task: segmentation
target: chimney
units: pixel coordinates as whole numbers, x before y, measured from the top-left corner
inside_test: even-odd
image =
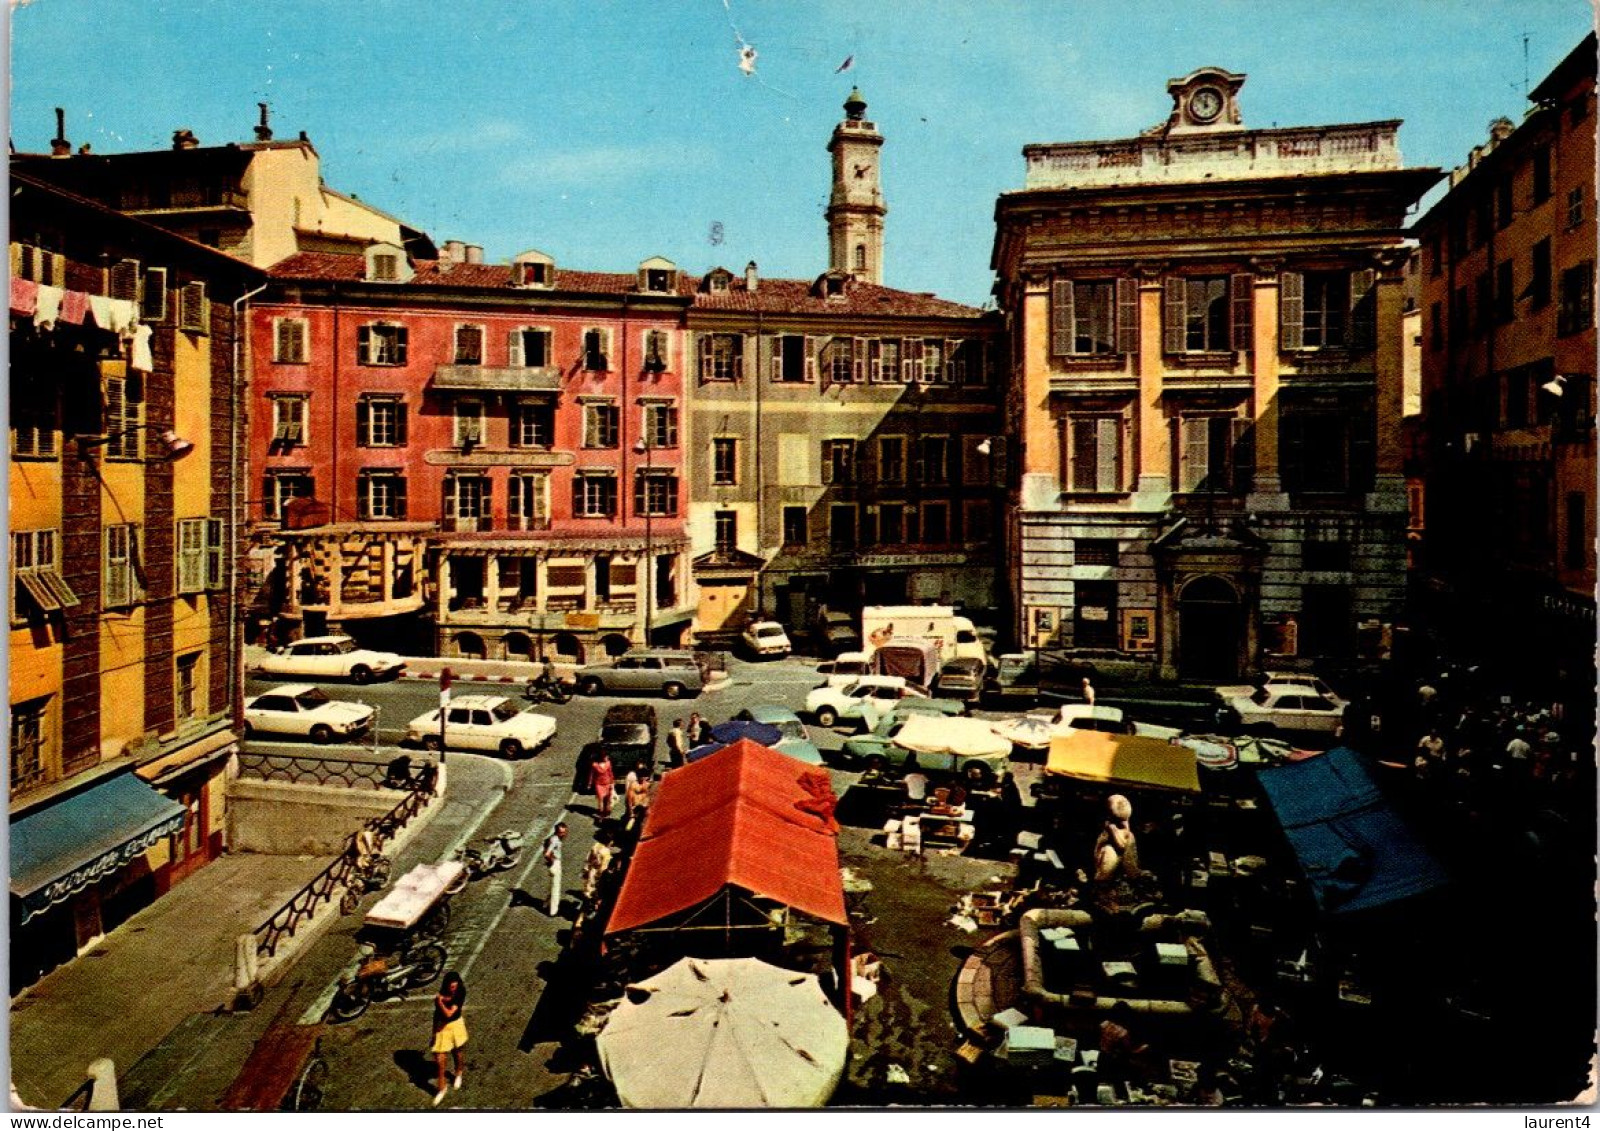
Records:
[[[91,146],[88,142],[81,144],[78,150],[79,155],[89,155],[91,151]]]
[[[51,143],[51,156],[62,157],[71,155],[71,145],[65,135],[64,121],[65,115],[64,108],[57,107],[55,111],[57,122],[57,131],[56,136]]]
[[[756,292],[758,288],[758,281],[757,266],[756,262],[752,260],[747,263],[744,274],[746,287],[747,292]]]
[[[268,104],[261,101],[258,105],[260,115],[259,122],[253,129],[258,142],[267,142],[272,140],[273,134],[269,124],[269,113]]]
[[[481,245],[470,245],[465,245],[465,262],[469,264],[481,264],[484,262],[483,257],[483,249]]]
[[[1489,128],[1490,148],[1494,148],[1509,137],[1515,131],[1515,125],[1508,118],[1500,117],[1491,122]]]
[[[188,150],[198,148],[200,144],[198,139],[189,128],[181,128],[173,132],[172,145],[172,150]]]
[[[445,241],[443,248],[443,259],[451,263],[464,263],[466,258],[466,251],[464,241],[452,239]]]

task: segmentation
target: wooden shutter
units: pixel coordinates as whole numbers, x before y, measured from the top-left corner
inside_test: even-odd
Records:
[[[1139,318],[1140,308],[1138,279],[1130,277],[1116,279],[1116,340],[1118,353],[1135,355],[1139,350]]]
[[[741,334],[735,337],[734,346],[732,353],[732,375],[735,382],[742,381],[746,358],[746,354],[752,336]]]
[[[359,364],[372,364],[372,337],[370,325],[363,325],[358,327],[357,340],[357,359]]]
[[[1231,419],[1231,451],[1233,476],[1232,489],[1235,494],[1247,494],[1253,486],[1255,451],[1253,430],[1254,422],[1246,418]]]
[[[403,446],[407,444],[407,425],[408,419],[407,406],[404,401],[396,401],[393,406],[394,414],[394,442],[396,446]]]
[[[408,327],[400,326],[394,328],[394,340],[395,346],[394,351],[393,364],[402,366],[407,363],[408,336]]]
[[[774,382],[781,382],[783,378],[783,351],[782,347],[783,339],[781,335],[768,335],[766,340],[768,344],[769,356],[769,381]]]
[[[867,378],[870,383],[876,384],[882,382],[882,339],[872,339],[868,345]]]
[[[1176,354],[1184,352],[1186,344],[1186,280],[1181,277],[1167,277],[1164,281],[1163,312],[1163,353]]]
[[[1230,276],[1231,345],[1233,351],[1244,352],[1252,350],[1253,325],[1254,276],[1248,273],[1236,273]]]
[[[124,395],[124,381],[120,378],[108,378],[104,385],[104,418],[102,430],[109,435],[122,428],[126,410]],[[112,445],[114,451],[118,444],[114,441]]]
[[[1285,352],[1303,349],[1304,337],[1304,277],[1301,273],[1284,271],[1280,275],[1280,335],[1279,348]]]
[[[806,336],[804,347],[804,379],[808,382],[816,382],[816,369],[817,339],[813,336]]]
[[[359,398],[356,404],[356,443],[358,447],[364,447],[371,446],[371,401],[366,398]]]
[[[206,589],[217,590],[223,588],[225,581],[224,575],[223,522],[219,519],[206,519]]]
[[[1096,421],[1092,419],[1075,419],[1070,422],[1070,481],[1073,490],[1093,490],[1095,485],[1096,465]]]
[[[1121,435],[1121,421],[1116,418],[1102,418],[1097,421],[1097,463],[1096,480],[1098,489],[1104,491],[1121,490]]]
[[[132,301],[137,301],[138,297],[140,266],[138,260],[124,259],[110,267],[108,271],[107,290],[108,296],[117,299]]]
[[[852,342],[852,367],[853,381],[858,384],[866,381],[867,340],[863,338],[855,338]]]
[[[924,379],[924,360],[921,339],[902,339],[902,384],[922,383]]]
[[[146,322],[163,322],[167,316],[167,280],[168,274],[166,268],[150,268],[145,271],[140,295],[141,319]]]
[[[519,329],[514,329],[508,333],[507,360],[508,366],[515,368],[525,366],[523,331]],[[458,327],[457,334],[461,333],[461,328]]]
[[[1187,417],[1180,420],[1181,443],[1180,448],[1179,491],[1192,492],[1198,490],[1204,478],[1208,462],[1208,418]]]
[[[712,342],[712,336],[708,334],[700,334],[698,340],[700,381],[703,383],[712,380],[712,361],[713,357]]]
[[[1069,279],[1052,279],[1050,308],[1051,330],[1051,356],[1062,357],[1073,353],[1074,335],[1074,299],[1073,282]]]
[[[1364,352],[1372,349],[1375,345],[1376,327],[1376,272],[1372,269],[1364,269],[1350,272],[1350,344],[1353,351]]]

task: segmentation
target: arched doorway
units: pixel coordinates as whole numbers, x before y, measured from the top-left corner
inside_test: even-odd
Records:
[[[487,659],[487,648],[483,637],[477,633],[471,631],[458,633],[454,640],[457,655],[462,658],[481,659]]]
[[[627,637],[619,634],[608,634],[601,639],[601,645],[606,656],[614,658],[623,654],[630,649],[631,643]]]
[[[1240,598],[1233,586],[1217,576],[1201,576],[1185,584],[1178,597],[1178,673],[1184,679],[1225,681],[1238,678],[1243,626]]]
[[[506,659],[526,662],[532,658],[532,639],[528,634],[520,632],[511,632],[504,636],[502,644]]]
[[[575,634],[560,631],[553,636],[551,642],[551,650],[556,658],[565,662],[583,663],[583,651],[581,643]]]

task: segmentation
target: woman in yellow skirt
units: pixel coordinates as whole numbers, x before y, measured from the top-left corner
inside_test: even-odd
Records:
[[[435,1106],[442,1101],[449,1089],[446,1072],[447,1060],[453,1055],[455,1068],[454,1087],[460,1089],[464,1074],[464,1059],[462,1050],[468,1039],[464,1018],[466,988],[460,975],[452,970],[445,974],[435,1001],[432,1051],[436,1058],[438,1069],[438,1089],[434,1099]]]

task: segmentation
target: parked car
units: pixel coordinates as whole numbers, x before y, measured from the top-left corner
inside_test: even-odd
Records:
[[[812,690],[807,696],[806,711],[820,726],[831,727],[842,719],[870,730],[900,700],[911,697],[926,697],[926,693],[900,677],[871,675],[859,677],[841,687],[833,687],[826,684]]]
[[[824,654],[842,657],[845,653],[860,650],[861,638],[850,613],[831,611],[819,615],[817,622],[818,643]]]
[[[1099,731],[1104,733],[1125,734],[1132,733],[1132,726],[1127,722],[1121,709],[1114,707],[1081,703],[1067,703],[1060,707],[1056,717],[1058,730],[1070,729]]]
[[[789,655],[791,651],[791,644],[783,625],[773,621],[756,621],[747,627],[741,637],[741,642],[750,654],[757,658],[779,658]]]
[[[1268,671],[1260,683],[1252,685],[1238,685],[1218,687],[1215,693],[1224,703],[1236,698],[1250,698],[1260,689],[1279,690],[1295,689],[1319,695],[1340,707],[1348,706],[1348,700],[1334,692],[1329,685],[1316,675],[1306,672],[1290,672]]]
[[[957,698],[968,702],[977,701],[984,687],[986,669],[984,661],[972,658],[959,658],[946,663],[941,667],[935,685],[935,694],[940,697]]]
[[[981,719],[941,718],[919,712],[886,717],[868,734],[846,740],[839,759],[845,766],[860,766],[880,772],[902,770],[910,754],[916,753],[918,767],[929,773],[961,774],[978,787],[987,788],[1008,766],[1012,744],[992,731],[989,724]]]
[[[349,636],[336,635],[311,637],[292,642],[269,654],[256,665],[256,672],[260,675],[298,677],[304,679],[348,679],[363,685],[377,678],[397,676],[405,671],[406,659],[396,654],[359,648]]]
[[[602,721],[599,741],[607,750],[619,776],[644,765],[654,766],[658,725],[657,712],[653,705],[641,703],[616,704],[607,709]]]
[[[760,705],[740,711],[733,717],[737,720],[755,722],[777,727],[782,736],[772,749],[801,761],[816,765],[823,765],[823,759],[802,720],[789,708],[778,706]]]
[[[1228,721],[1240,729],[1260,732],[1283,731],[1312,731],[1337,734],[1343,722],[1344,705],[1334,702],[1306,687],[1289,683],[1281,689],[1262,687],[1251,696],[1231,698],[1227,704]]]
[[[244,705],[244,734],[247,738],[259,732],[303,736],[323,745],[340,737],[349,738],[365,734],[373,724],[375,709],[364,704],[331,699],[321,688],[307,684],[283,684],[269,692],[246,699]]]
[[[821,663],[816,669],[818,673],[827,677],[824,685],[837,687],[841,687],[853,682],[861,676],[873,674],[873,664],[870,654],[862,651],[846,651],[840,653],[834,660]]]
[[[508,759],[536,753],[556,735],[556,719],[520,707],[519,701],[501,696],[464,695],[452,698],[447,709],[444,740],[450,749],[496,751]],[[440,708],[412,719],[408,726],[408,740],[431,750],[441,749]]]
[[[705,672],[693,652],[681,650],[648,649],[631,651],[608,663],[591,664],[579,669],[576,675],[576,686],[580,693],[591,696],[603,693],[637,694],[658,693],[671,700],[700,693],[705,683]]]
[[[999,656],[996,673],[985,681],[982,700],[986,706],[1030,706],[1037,700],[1040,688],[1038,659],[1034,653],[1010,653]]]

